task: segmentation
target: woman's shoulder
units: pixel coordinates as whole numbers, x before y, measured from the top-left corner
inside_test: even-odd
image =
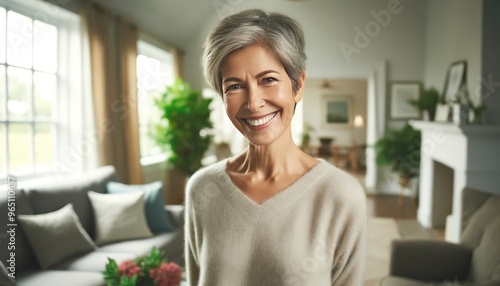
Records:
[[[216,179],[222,175],[225,170],[228,159],[223,160],[202,168],[197,171],[188,179],[188,183],[187,188],[189,189],[195,186],[205,185],[205,184],[218,180]]]
[[[327,193],[335,199],[346,200],[354,201],[365,200],[365,192],[363,187],[360,183],[354,176],[339,168],[325,161],[321,160],[320,163],[323,170],[322,175],[318,177],[318,182],[317,186],[323,191]]]

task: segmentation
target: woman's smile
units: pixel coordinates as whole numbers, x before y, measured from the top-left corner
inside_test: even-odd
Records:
[[[260,130],[270,125],[275,117],[277,116],[280,111],[277,111],[266,115],[260,116],[249,117],[245,118],[241,118],[246,124],[248,128],[250,128],[253,130]]]

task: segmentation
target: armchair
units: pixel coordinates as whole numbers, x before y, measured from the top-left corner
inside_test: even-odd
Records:
[[[463,226],[459,245],[442,241],[412,240],[393,241],[392,248],[390,270],[390,275],[381,281],[381,286],[428,286],[433,285],[452,286],[456,285],[479,286],[500,286],[500,195],[489,194],[475,190],[466,188],[463,192],[464,209],[462,218]]]

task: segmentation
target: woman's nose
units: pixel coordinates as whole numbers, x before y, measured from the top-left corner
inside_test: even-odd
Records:
[[[265,105],[265,100],[263,95],[259,89],[257,88],[249,88],[248,91],[248,96],[247,107],[251,112],[255,112]]]

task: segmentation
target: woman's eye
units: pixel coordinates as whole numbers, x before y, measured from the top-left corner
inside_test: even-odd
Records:
[[[241,84],[234,84],[232,85],[231,85],[226,88],[226,92],[233,90],[239,89],[243,87],[242,86]]]
[[[266,79],[265,77],[262,81],[264,82],[262,83],[271,83],[277,81],[277,79],[272,77],[268,77]]]

